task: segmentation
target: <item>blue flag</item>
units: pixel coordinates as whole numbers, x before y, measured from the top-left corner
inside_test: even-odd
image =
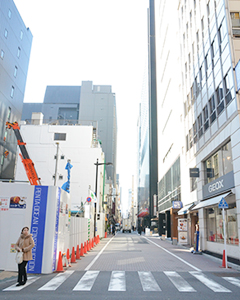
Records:
[[[68,174],[68,181],[63,184],[61,188],[67,192],[70,193],[70,171],[73,166],[71,165],[69,161],[68,161],[66,166],[65,169],[67,170]]]

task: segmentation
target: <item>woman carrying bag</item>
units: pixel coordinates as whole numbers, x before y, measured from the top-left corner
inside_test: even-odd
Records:
[[[21,234],[17,242],[15,247],[18,252],[21,252],[22,250],[23,256],[23,260],[22,262],[18,264],[18,284],[15,286],[20,286],[25,284],[27,280],[26,266],[29,260],[32,260],[32,249],[34,246],[34,242],[32,236],[32,234],[29,234],[29,229],[28,227],[24,227],[21,232]]]

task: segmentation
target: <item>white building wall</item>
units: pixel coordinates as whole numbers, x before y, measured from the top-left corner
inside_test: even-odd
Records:
[[[38,175],[41,179],[41,185],[53,185],[54,183],[55,166],[56,162],[55,157],[57,150],[56,142],[59,142],[59,157],[57,171],[57,186],[62,186],[67,180],[67,171],[65,167],[69,158],[73,166],[70,177],[70,191],[72,207],[72,210],[76,210],[76,206],[86,202],[86,198],[90,195],[88,193],[89,185],[95,192],[96,168],[95,164],[98,157],[100,163],[102,160],[102,148],[98,146],[97,148],[92,147],[92,126],[78,126],[38,125],[22,125],[20,131],[24,141],[27,143],[26,147],[30,157],[34,163]],[[20,158],[18,155],[16,170],[16,180],[28,180],[22,163]],[[98,199],[102,200],[100,196],[102,185],[103,166],[98,166]],[[54,140],[54,133],[66,133],[66,141],[58,141]],[[64,179],[58,179],[61,174]],[[64,156],[63,160],[60,156]]]

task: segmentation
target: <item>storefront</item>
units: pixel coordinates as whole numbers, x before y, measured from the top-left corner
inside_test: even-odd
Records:
[[[202,190],[203,194],[203,201],[202,201],[192,208],[192,211],[198,212],[199,216],[200,232],[201,249],[207,251],[222,255],[224,247],[224,236],[226,236],[228,257],[239,258],[239,238],[237,216],[237,205],[236,201],[234,177],[231,152],[231,143],[228,142],[204,162],[205,172],[205,180],[206,184],[204,185]],[[229,206],[225,211],[226,234],[223,229],[223,223],[222,210],[217,206],[223,197]]]

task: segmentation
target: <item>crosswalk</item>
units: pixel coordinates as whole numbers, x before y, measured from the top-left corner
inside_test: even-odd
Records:
[[[212,291],[216,293],[232,293],[228,286],[234,286],[234,288],[240,288],[240,279],[235,277],[218,277],[213,279],[211,275],[196,271],[191,271],[183,273],[174,271],[154,272],[154,273],[146,271],[131,272],[123,271],[114,271],[110,272],[106,271],[92,271],[80,272],[68,270],[63,273],[60,273],[51,277],[49,281],[43,283],[44,279],[44,276],[35,276],[29,277],[26,285],[17,287],[16,284],[7,287],[2,290],[4,292],[12,292],[30,288],[36,289],[36,291],[54,291],[61,288],[61,285],[74,278],[74,287],[70,289],[74,292],[89,292],[94,288],[94,284],[98,281],[100,282],[107,292],[126,292],[132,284],[130,279],[135,277],[135,284],[140,284],[142,292],[162,292],[166,284],[171,285],[180,292],[196,293],[198,288],[200,291],[204,286]],[[220,278],[221,284],[216,281]],[[226,283],[227,287],[223,285]]]

